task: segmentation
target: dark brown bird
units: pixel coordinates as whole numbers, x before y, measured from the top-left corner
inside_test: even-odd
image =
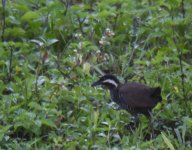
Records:
[[[153,108],[157,105],[157,103],[162,101],[161,93],[161,89],[159,87],[155,88],[151,88],[143,84],[137,83],[129,83],[121,84],[117,78],[115,76],[111,75],[104,75],[97,81],[92,84],[92,86],[102,85],[108,89],[109,89],[112,101],[116,102],[121,108],[125,109],[131,113],[132,115],[136,116],[139,114],[145,114],[146,116],[150,116],[150,113]]]

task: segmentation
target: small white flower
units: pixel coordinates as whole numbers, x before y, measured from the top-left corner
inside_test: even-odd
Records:
[[[79,33],[75,33],[74,36],[74,37],[79,38],[83,35]]]

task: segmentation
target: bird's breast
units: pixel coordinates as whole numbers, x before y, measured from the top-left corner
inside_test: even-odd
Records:
[[[128,106],[127,104],[123,102],[120,95],[118,91],[110,91],[110,93],[112,101],[113,101],[118,104],[121,108],[126,110],[130,112],[134,112],[134,108]]]
[[[122,108],[124,109],[128,109],[130,107],[127,105],[126,104],[122,99],[118,90],[110,90],[111,100],[116,103]]]
[[[116,90],[110,90],[110,92],[111,100],[117,103],[119,103],[120,102],[119,95],[118,91]]]

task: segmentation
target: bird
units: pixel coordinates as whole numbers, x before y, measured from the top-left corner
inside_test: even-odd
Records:
[[[109,90],[110,92],[111,99],[120,106],[120,108],[127,110],[130,113],[137,119],[139,114],[143,114],[148,117],[150,117],[152,109],[160,102],[162,101],[161,92],[161,88],[159,87],[152,88],[146,85],[139,83],[126,83],[122,84],[117,78],[117,77],[111,74],[107,74],[103,76],[98,80],[92,84],[92,87],[99,86],[99,85],[103,86]]]

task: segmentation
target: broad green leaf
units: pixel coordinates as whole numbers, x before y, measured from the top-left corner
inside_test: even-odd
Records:
[[[89,74],[90,72],[91,65],[88,63],[84,63],[83,66],[83,71],[85,74]]]
[[[38,12],[34,11],[29,11],[25,13],[21,18],[22,21],[32,21],[34,19],[40,18],[39,17],[40,14]]]
[[[56,127],[55,123],[51,120],[45,119],[47,120],[44,119],[42,120],[41,121],[42,125],[44,125],[48,127],[52,127],[55,128]]]

